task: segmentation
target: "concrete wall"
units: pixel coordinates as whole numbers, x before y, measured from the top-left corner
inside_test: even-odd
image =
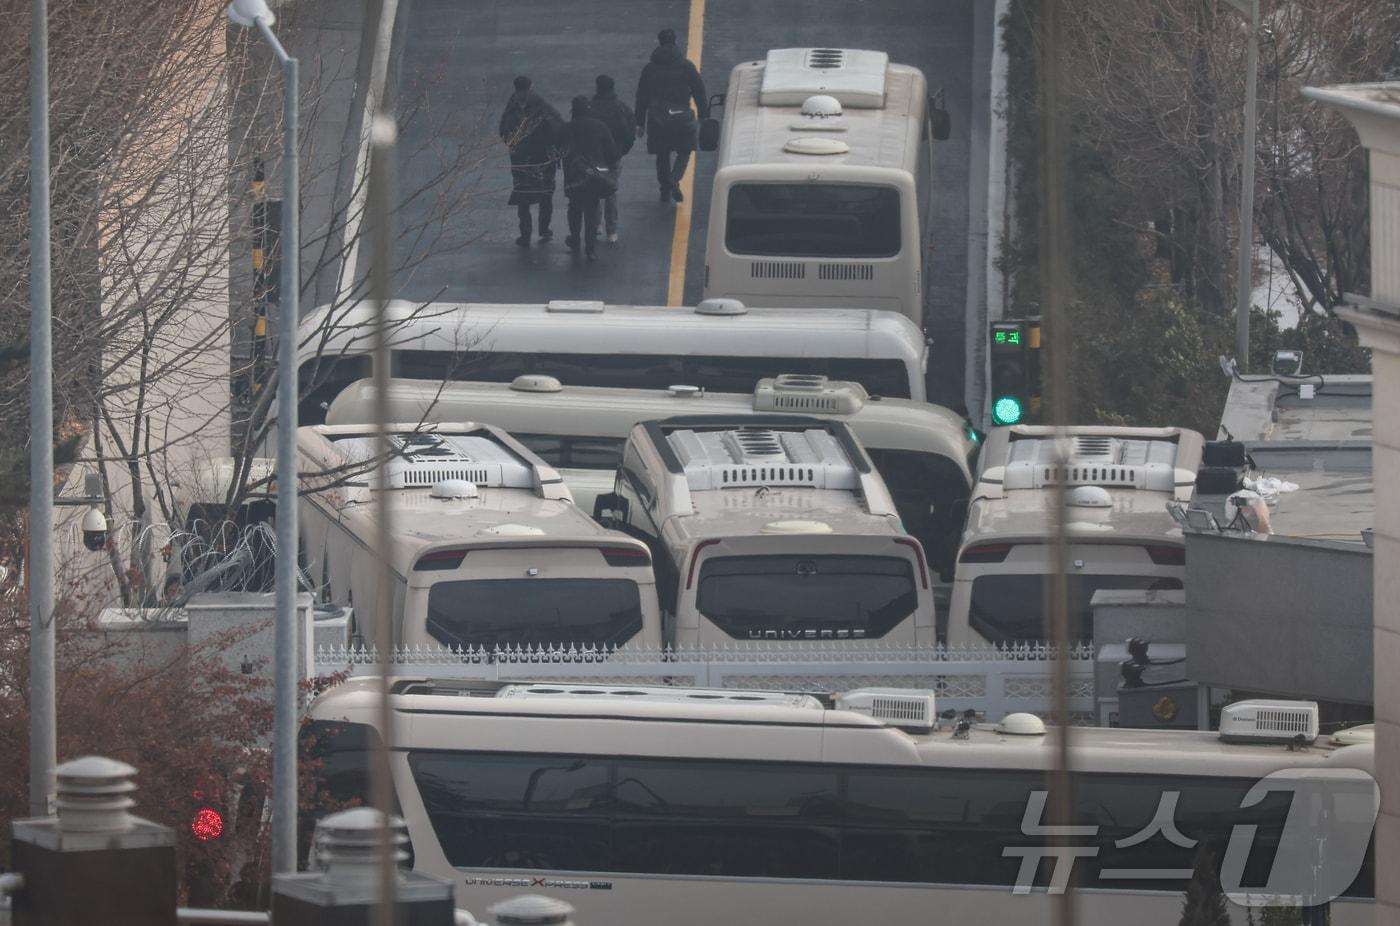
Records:
[[[1095,696],[1101,725],[1109,723],[1117,709],[1117,689],[1121,679],[1118,664],[1127,658],[1125,642],[1132,637],[1150,641],[1149,657],[1159,659],[1178,656],[1186,633],[1185,592],[1176,590],[1140,591],[1124,590],[1096,591],[1091,601],[1093,616],[1093,642],[1097,657],[1095,667]],[[1145,681],[1154,682],[1184,677],[1185,666],[1172,666],[1149,670],[1144,676]]]
[[[1363,545],[1272,536],[1262,537],[1187,533],[1185,634],[1190,678],[1200,683],[1289,697],[1367,704],[1372,700],[1372,555]]]

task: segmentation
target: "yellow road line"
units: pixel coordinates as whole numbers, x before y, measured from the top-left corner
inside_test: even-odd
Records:
[[[680,306],[683,302],[686,262],[690,236],[695,172],[699,154],[698,150],[692,154],[690,166],[680,184],[685,200],[676,206],[675,219],[668,283],[667,304],[671,306]],[[699,70],[702,59],[705,0],[691,0],[688,21],[686,54]]]

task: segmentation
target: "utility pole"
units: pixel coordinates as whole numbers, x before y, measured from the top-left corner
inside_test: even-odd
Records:
[[[1227,0],[1228,3],[1248,19],[1246,91],[1243,142],[1242,148],[1241,201],[1240,207],[1235,358],[1238,372],[1248,370],[1252,284],[1253,210],[1257,109],[1257,73],[1259,14],[1259,0]]]

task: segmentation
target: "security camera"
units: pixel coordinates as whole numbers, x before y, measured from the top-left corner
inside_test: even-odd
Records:
[[[108,531],[108,522],[106,516],[100,509],[94,507],[87,510],[82,521],[82,532],[84,545],[91,551],[98,551],[104,548],[107,541]]]

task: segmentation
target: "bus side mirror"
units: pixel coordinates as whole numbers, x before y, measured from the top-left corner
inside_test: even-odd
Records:
[[[596,521],[605,527],[612,529],[616,529],[627,522],[627,500],[623,498],[616,492],[598,494],[595,500],[593,516]]]
[[[950,138],[951,121],[947,110],[935,106],[930,109],[929,115],[930,125],[930,132],[933,139],[941,141]]]

